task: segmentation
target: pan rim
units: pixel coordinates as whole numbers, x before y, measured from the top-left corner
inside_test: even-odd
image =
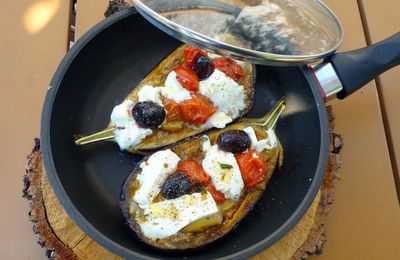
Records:
[[[140,253],[138,253],[120,245],[102,233],[91,224],[78,210],[66,192],[58,176],[56,167],[53,159],[50,138],[50,131],[53,106],[60,85],[69,67],[83,48],[93,39],[109,27],[121,20],[132,15],[139,15],[134,7],[131,7],[100,22],[81,37],[68,52],[61,61],[52,79],[48,89],[42,111],[41,126],[40,136],[44,166],[50,183],[55,193],[61,204],[73,221],[87,234],[102,246],[114,253],[127,258],[156,259]],[[290,218],[269,236],[256,244],[232,255],[225,256],[218,259],[243,259],[254,255],[266,249],[281,238],[299,222],[313,201],[319,189],[328,160],[329,136],[327,114],[325,108],[325,104],[321,95],[316,86],[310,86],[317,106],[321,132],[321,141],[319,157],[317,169],[309,189],[302,201]],[[315,85],[315,81],[307,73],[308,69],[305,65],[300,68],[310,85]]]

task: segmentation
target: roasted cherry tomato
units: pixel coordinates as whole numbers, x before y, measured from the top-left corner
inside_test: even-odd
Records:
[[[203,169],[201,165],[197,162],[193,160],[187,160],[185,161],[181,161],[178,166],[177,172],[180,172],[186,174],[190,180],[193,186],[194,185],[203,184],[207,184],[209,181],[209,177]]]
[[[197,93],[191,95],[192,98],[184,101],[180,103],[181,112],[183,117],[186,122],[193,124],[202,124],[206,122],[209,117],[217,111],[217,108],[213,106],[211,100],[207,97]]]
[[[166,112],[167,110],[166,117],[167,122],[178,121],[182,119],[180,104],[170,99],[164,99],[163,102]]]
[[[267,168],[267,164],[262,158],[260,154],[253,150],[250,150],[246,152],[235,156],[241,172],[245,187],[249,188],[253,187],[264,180],[266,176]]]
[[[225,200],[224,194],[218,191],[212,183],[213,182],[210,182],[204,187],[206,191],[210,192],[210,193],[214,199],[217,204],[222,204]]]
[[[186,89],[190,91],[197,91],[199,88],[199,79],[196,73],[192,70],[182,66],[179,66],[174,69],[177,75],[176,77],[179,83]]]
[[[215,69],[217,69],[221,71],[231,78],[236,81],[242,78],[244,74],[242,67],[233,60],[229,58],[220,57],[213,60],[214,65]]]
[[[183,57],[185,61],[185,65],[189,68],[192,68],[195,62],[199,56],[206,55],[206,53],[200,49],[196,47],[190,46],[188,46],[185,50],[183,54]]]

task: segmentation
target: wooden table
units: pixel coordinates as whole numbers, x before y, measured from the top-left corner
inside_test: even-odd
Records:
[[[398,259],[400,252],[400,208],[395,184],[399,180],[400,154],[400,104],[397,100],[400,96],[400,67],[389,71],[346,100],[332,102],[336,116],[336,130],[344,136],[343,166],[340,172],[342,179],[338,181],[333,208],[327,222],[327,231],[328,241],[321,256],[314,256],[310,259]],[[1,72],[0,119],[2,123],[0,130],[1,157],[0,170],[1,177],[0,198],[2,211],[0,225],[1,242],[0,247],[0,259],[45,259],[44,250],[37,245],[27,216],[28,208],[27,203],[21,198],[22,180],[25,157],[33,145],[32,139],[39,135],[41,108],[48,83],[57,65],[67,50],[70,1],[56,0],[22,0],[18,1],[2,1],[0,11],[0,25],[2,36],[0,56]],[[400,27],[398,13],[400,2],[392,0],[325,0],[343,23],[346,35],[341,51],[359,48],[383,39],[398,31]],[[78,4],[76,34],[78,38],[102,18],[108,0],[80,0]]]

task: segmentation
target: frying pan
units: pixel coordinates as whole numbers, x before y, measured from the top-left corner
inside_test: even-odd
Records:
[[[282,169],[274,173],[265,193],[255,207],[231,233],[205,248],[185,253],[168,253],[156,250],[141,243],[125,224],[119,206],[120,187],[142,156],[121,152],[115,144],[107,142],[81,147],[74,146],[73,138],[75,134],[95,132],[108,123],[110,113],[115,105],[119,104],[132,88],[166,56],[182,43],[169,36],[149,23],[132,7],[105,20],[93,28],[78,41],[61,62],[51,82],[43,108],[41,132],[43,159],[48,178],[59,200],[67,212],[79,227],[102,246],[125,258],[161,258],[212,259],[216,258],[237,259],[254,255],[275,243],[299,221],[309,207],[319,189],[327,163],[329,151],[329,132],[322,85],[335,86],[339,84],[331,72],[332,67],[342,80],[339,96],[343,98],[370,80],[377,74],[400,62],[400,34],[387,41],[366,49],[334,56],[314,73],[308,66],[285,67],[257,66],[256,96],[254,107],[248,117],[260,116],[270,109],[283,95],[287,97],[287,108],[277,126],[277,133],[285,149],[285,161]]]

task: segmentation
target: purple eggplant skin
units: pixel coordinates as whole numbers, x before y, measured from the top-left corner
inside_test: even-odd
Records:
[[[135,191],[138,186],[136,179],[140,171],[139,165],[150,157],[146,156],[131,173],[127,178],[121,188],[120,205],[123,215],[127,224],[136,235],[136,237],[146,244],[161,250],[166,251],[177,252],[198,249],[224,236],[236,227],[257,202],[263,193],[279,159],[279,154],[283,151],[280,144],[278,147],[271,150],[267,150],[261,153],[262,158],[267,162],[267,175],[264,181],[252,188],[245,189],[242,195],[238,201],[234,203],[232,207],[223,212],[224,221],[220,224],[209,228],[202,232],[196,233],[191,233],[179,232],[175,235],[164,239],[150,239],[144,236],[132,212],[141,210],[135,202],[131,200]],[[175,153],[183,160],[191,159],[200,161],[205,157],[200,148],[203,141],[202,136],[198,136],[187,139],[169,147]],[[248,124],[238,122],[223,130],[217,130],[209,132],[208,136],[213,144],[215,144],[220,133],[228,129],[241,130],[248,126]],[[258,138],[266,138],[265,129],[254,127]]]

